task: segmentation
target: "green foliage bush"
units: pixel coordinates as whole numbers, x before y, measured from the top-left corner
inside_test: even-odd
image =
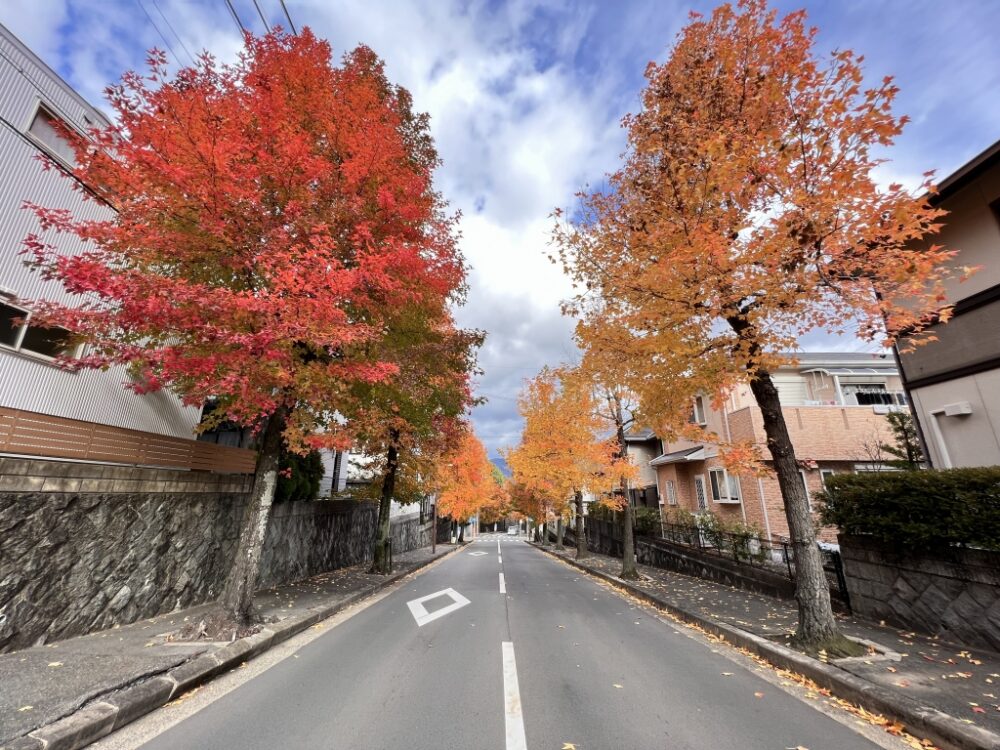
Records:
[[[1000,467],[907,471],[854,474],[837,474],[827,479],[826,491],[817,495],[824,505],[822,514],[824,523],[838,526],[842,533],[871,536],[899,547],[943,547],[957,545],[1000,550]]]
[[[651,536],[659,536],[661,532],[660,521],[660,514],[657,508],[639,507],[634,509],[634,526],[636,534]]]
[[[319,452],[315,451],[303,456],[287,452],[282,453],[280,464],[282,471],[279,476],[275,493],[275,502],[298,501],[308,501],[316,499],[319,491],[320,483],[324,473],[324,467]]]

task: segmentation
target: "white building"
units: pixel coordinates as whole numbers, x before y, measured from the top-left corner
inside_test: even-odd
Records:
[[[58,283],[44,281],[39,274],[26,267],[20,254],[26,235],[40,232],[34,214],[22,206],[27,201],[48,207],[68,209],[79,218],[97,219],[109,216],[112,209],[97,201],[84,201],[64,169],[44,170],[38,156],[47,155],[58,165],[71,165],[73,154],[51,125],[56,119],[80,131],[109,124],[107,118],[78,94],[7,29],[0,24],[0,206],[0,409],[17,410],[189,439],[200,417],[200,409],[184,406],[168,392],[139,396],[124,387],[129,376],[122,367],[103,372],[92,370],[70,371],[56,366],[54,357],[67,351],[67,340],[53,331],[30,327],[30,307],[21,300],[47,299],[65,303],[73,300]],[[84,249],[81,241],[52,233],[42,237],[57,244],[61,253],[74,254]],[[27,326],[13,327],[11,320],[27,317]]]

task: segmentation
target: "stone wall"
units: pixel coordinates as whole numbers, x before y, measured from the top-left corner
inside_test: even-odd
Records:
[[[955,548],[935,554],[923,553],[918,555],[889,549],[873,540],[862,537],[841,535],[839,539],[852,606],[857,614],[969,645],[1000,650],[1000,552]]]
[[[0,458],[0,652],[97,630],[216,599],[233,556],[250,482],[250,477],[22,459]],[[375,527],[375,506],[363,502],[282,503],[273,509],[262,560],[261,587],[273,586],[369,560]],[[430,529],[415,518],[392,524],[395,554],[429,543]]]

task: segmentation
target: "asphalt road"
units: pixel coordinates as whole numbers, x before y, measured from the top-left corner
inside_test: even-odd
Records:
[[[766,670],[637,605],[516,539],[494,539],[480,540],[362,610],[273,658],[264,670],[234,682],[177,723],[147,717],[144,750],[268,750],[286,748],[353,750],[532,750],[574,748],[578,750],[738,750],[752,749],[865,750],[900,747],[893,738],[869,727],[861,727],[846,713],[838,720]],[[128,727],[99,746],[131,747]],[[408,602],[450,589],[459,596],[441,595],[411,607]]]

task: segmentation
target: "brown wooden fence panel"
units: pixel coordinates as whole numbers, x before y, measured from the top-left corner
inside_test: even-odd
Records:
[[[251,450],[121,428],[14,409],[0,407],[0,453],[7,453],[100,462],[210,471],[222,473],[253,473],[257,454]]]

